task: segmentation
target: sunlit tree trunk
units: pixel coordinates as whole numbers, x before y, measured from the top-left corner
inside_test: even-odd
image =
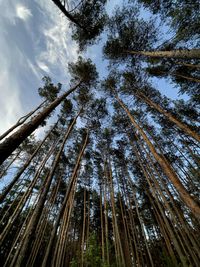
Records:
[[[129,54],[138,55],[142,55],[152,57],[170,58],[174,58],[191,59],[200,58],[200,49],[193,49],[189,50],[181,50],[163,51],[128,51],[130,50],[123,51]]]
[[[147,98],[143,93],[139,92],[138,91],[135,95],[150,106],[157,110],[158,111],[166,117],[168,118],[168,120],[175,124],[175,125],[183,131],[188,135],[192,137],[197,141],[200,142],[200,138],[199,134],[194,131],[187,126],[187,125],[183,123],[172,115],[172,114],[167,111],[166,111],[157,104],[150,99],[149,97]]]
[[[133,125],[138,131],[148,146],[155,159],[156,159],[162,168],[163,172],[166,174],[173,184],[174,185],[185,204],[190,208],[193,213],[193,214],[198,220],[200,217],[200,207],[198,203],[197,204],[184,187],[180,181],[178,177],[166,159],[161,154],[157,152],[154,146],[151,142],[150,140],[142,129],[136,122],[134,118],[126,107],[120,99],[116,96],[116,99],[120,105],[124,110],[127,114],[129,118]]]

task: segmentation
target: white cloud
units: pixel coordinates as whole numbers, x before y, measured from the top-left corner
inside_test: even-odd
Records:
[[[37,62],[37,63],[40,69],[48,73],[50,72],[50,71],[47,65],[44,63],[40,61]]]
[[[16,5],[16,16],[21,19],[25,21],[27,21],[32,15],[31,10],[26,7],[20,4]]]
[[[56,6],[50,0],[35,0],[25,6],[22,0],[14,0],[0,1],[0,9],[5,10],[0,15],[0,63],[0,134],[7,130],[11,126],[22,116],[27,113],[39,104],[40,100],[37,93],[37,88],[41,86],[40,80],[46,71],[55,82],[67,83],[67,68],[68,62],[77,60],[77,45],[71,40],[71,36],[68,21],[64,16],[62,16]],[[31,23],[21,24],[17,18],[24,21],[28,21],[32,17]],[[37,5],[37,9],[32,9],[33,5]],[[27,26],[31,27],[31,31]],[[40,10],[38,13],[38,6]]]
[[[46,3],[46,0],[41,0],[39,4],[41,9],[45,16],[49,18],[48,23],[44,23],[41,27],[41,30],[44,36],[45,41],[46,49],[40,52],[37,58],[37,62],[41,69],[47,71],[48,66],[48,72],[54,73],[55,65],[57,69],[63,76],[67,76],[67,71],[68,63],[72,61],[76,61],[78,56],[77,51],[77,46],[75,42],[71,40],[71,30],[69,27],[69,23],[67,19],[63,16],[55,5],[51,1]]]

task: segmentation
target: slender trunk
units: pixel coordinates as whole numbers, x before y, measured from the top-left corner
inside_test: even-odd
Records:
[[[29,165],[40,149],[47,139],[51,133],[53,129],[57,126],[58,122],[57,120],[57,122],[53,127],[47,134],[43,140],[38,146],[33,153],[27,160],[22,167],[23,168],[20,168],[16,175],[14,177],[10,184],[7,186],[6,187],[0,195],[0,203],[2,203],[5,198],[10,191],[14,185],[19,179]]]
[[[170,75],[177,77],[178,77],[188,80],[188,81],[200,83],[200,79],[194,78],[196,77],[191,77],[187,76],[177,73],[170,73]]]
[[[176,58],[191,59],[200,58],[200,49],[192,49],[190,50],[181,50],[163,51],[133,51],[125,50],[124,52],[129,54],[138,55],[142,55],[152,57],[169,58]]]
[[[173,64],[180,65],[192,68],[200,68],[200,65],[192,64],[181,62],[176,62]]]
[[[75,182],[76,175],[78,170],[80,166],[80,162],[81,160],[87,144],[88,138],[88,131],[82,148],[80,153],[79,154],[76,164],[71,177],[69,186],[67,191],[63,202],[58,216],[57,215],[56,223],[55,223],[53,231],[51,232],[51,236],[48,245],[45,255],[42,265],[42,267],[45,267],[47,263],[47,262],[51,249],[56,233],[57,230],[62,216],[68,201],[70,193],[72,189]]]
[[[85,229],[86,213],[86,188],[84,188],[84,206],[83,221],[83,225],[82,234],[81,249],[81,266],[83,267],[84,265],[84,249],[85,233]]]
[[[81,82],[80,81],[77,85],[63,94],[51,103],[46,107],[37,115],[29,122],[25,124],[18,130],[10,136],[3,141],[0,145],[0,165],[4,162],[17,147],[32,133],[37,129],[37,128],[47,117],[63,100],[79,86]]]
[[[174,124],[188,135],[192,137],[197,141],[200,142],[200,138],[199,134],[194,131],[191,129],[185,124],[176,118],[170,113],[166,111],[157,104],[151,100],[152,99],[146,97],[143,93],[139,92],[138,91],[135,95],[150,106],[157,110],[158,111],[166,117],[167,117],[169,121],[173,122]]]
[[[36,184],[44,166],[52,153],[54,151],[56,143],[54,143],[49,151],[41,163],[38,169],[35,174],[33,179],[28,187],[26,191],[22,196],[16,208],[12,214],[9,219],[9,222],[7,223],[0,236],[0,246],[9,232],[10,230],[10,229],[14,224],[24,206],[29,197],[31,196],[32,192],[33,189]]]
[[[111,200],[112,216],[113,224],[113,228],[115,237],[116,247],[118,256],[119,264],[120,262],[119,266],[126,266],[125,263],[124,254],[122,248],[121,237],[120,239],[119,229],[117,221],[116,211],[115,206],[114,189],[113,182],[112,168],[110,160],[110,158],[108,164],[109,164],[108,169],[108,179],[110,190]]]
[[[107,200],[107,191],[106,184],[104,184],[103,197],[104,195],[104,210],[105,226],[105,231],[106,247],[106,260],[108,267],[110,264],[109,249],[108,233],[108,215]],[[104,174],[106,177],[105,165],[104,163]]]
[[[15,129],[19,126],[21,125],[29,118],[38,110],[46,103],[46,100],[42,102],[37,108],[26,115],[20,118],[16,123],[0,136],[0,140],[1,140],[7,136],[9,134]]]
[[[105,255],[104,240],[104,229],[103,214],[102,199],[102,184],[100,184],[100,210],[101,226],[101,245],[102,259],[104,265],[105,263]]]
[[[15,267],[20,267],[24,266],[25,257],[29,250],[32,242],[34,238],[34,234],[35,228],[36,228],[44,206],[48,192],[52,182],[56,168],[59,162],[61,154],[64,148],[66,140],[68,139],[69,135],[71,132],[75,123],[76,123],[77,116],[76,116],[70,126],[69,126],[62,143],[56,156],[54,160],[53,165],[51,169],[43,186],[43,190],[38,201],[37,205],[35,209],[32,217],[28,226],[27,225],[27,230],[25,234],[25,238],[22,245],[20,253],[16,262],[16,263]]]
[[[16,153],[15,157],[13,154],[13,158],[3,171],[0,175],[0,179],[4,177],[7,173],[7,172],[10,167],[15,161],[15,159],[16,161],[22,151],[22,149],[18,149],[20,150]]]
[[[79,21],[74,18],[73,15],[72,15],[66,10],[65,5],[62,4],[60,0],[52,0],[54,3],[62,12],[69,20],[75,24],[80,28],[84,30],[86,33],[87,31],[87,29],[80,24]]]
[[[172,183],[175,187],[180,196],[184,202],[191,210],[194,216],[198,219],[200,218],[200,207],[198,203],[197,204],[184,187],[180,181],[177,175],[172,168],[167,160],[162,155],[157,152],[154,146],[149,139],[145,133],[142,129],[136,122],[134,118],[126,107],[120,99],[116,96],[116,99],[120,105],[124,110],[127,114],[129,118],[133,125],[138,131],[148,146],[155,159],[157,160],[166,176],[170,179]]]

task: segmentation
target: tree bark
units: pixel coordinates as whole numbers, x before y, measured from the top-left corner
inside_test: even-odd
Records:
[[[192,49],[190,50],[181,50],[163,51],[132,51],[126,50],[123,52],[129,53],[127,54],[142,55],[152,57],[169,58],[174,58],[191,59],[200,58],[200,49]]]
[[[178,177],[169,163],[163,156],[157,152],[154,146],[149,139],[145,133],[142,129],[136,122],[134,118],[121,100],[116,96],[116,99],[120,105],[124,110],[127,114],[134,127],[136,128],[146,143],[155,159],[157,160],[166,176],[169,178],[179,194],[183,201],[188,207],[192,212],[194,216],[198,219],[200,218],[200,208],[199,204],[194,201],[194,200],[187,191],[180,181]]]
[[[66,9],[64,4],[63,6],[60,0],[52,0],[54,3],[62,12],[69,20],[75,24],[80,28],[84,30],[86,33],[87,31],[87,29],[80,24],[79,21],[76,20],[73,16],[74,15],[71,15]]]
[[[56,156],[54,160],[53,165],[48,175],[46,180],[43,185],[43,191],[42,191],[40,196],[38,202],[31,219],[25,233],[25,238],[22,245],[19,256],[18,257],[16,262],[15,267],[20,267],[24,266],[24,262],[27,254],[29,250],[34,237],[34,233],[35,229],[36,228],[44,206],[49,189],[51,185],[54,174],[59,161],[60,157],[65,145],[65,143],[69,136],[72,130],[77,118],[77,116],[76,116],[68,128],[63,139],[63,141]]]
[[[200,138],[199,134],[192,130],[185,124],[183,123],[179,120],[173,116],[173,115],[166,111],[157,104],[151,100],[152,99],[146,97],[143,93],[137,92],[135,95],[150,106],[157,110],[158,111],[166,117],[167,117],[169,121],[173,122],[174,124],[188,135],[192,137],[197,141],[200,142]]]
[[[16,175],[14,177],[10,184],[6,187],[0,195],[0,203],[2,203],[2,202],[10,191],[14,185],[18,180],[23,173],[29,165],[34,157],[35,157],[38,152],[47,139],[51,133],[54,128],[55,130],[55,128],[58,123],[58,121],[54,126],[48,133],[43,140],[38,146],[31,156],[29,157],[22,167],[23,168],[20,168]]]
[[[11,127],[5,132],[0,136],[0,140],[2,140],[4,138],[16,128],[21,125],[29,118],[38,110],[46,103],[46,100],[42,102],[37,108],[26,115],[22,117],[18,120],[16,124],[15,124]]]
[[[71,93],[82,83],[80,81],[77,85],[63,94],[51,103],[45,108],[44,108],[42,112],[37,115],[29,122],[25,124],[17,131],[3,141],[0,145],[0,165],[4,162],[17,147],[35,130],[37,129],[37,128],[53,110]]]
[[[88,138],[88,131],[83,145],[83,146],[79,155],[71,177],[69,186],[67,191],[63,202],[58,216],[57,217],[56,222],[54,226],[52,233],[51,231],[51,236],[48,245],[43,262],[41,266],[44,267],[46,267],[47,262],[51,249],[56,233],[58,227],[60,222],[60,220],[65,210],[69,197],[71,191],[75,182],[76,175],[78,170],[80,166],[80,162],[81,160],[87,144]]]

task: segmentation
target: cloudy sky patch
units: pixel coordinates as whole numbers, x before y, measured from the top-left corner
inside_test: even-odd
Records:
[[[77,45],[71,39],[69,24],[66,18],[62,15],[54,4],[48,0],[10,0],[4,1],[0,0],[0,9],[4,11],[0,13],[0,64],[0,119],[0,130],[0,134],[7,130],[11,126],[22,116],[26,114],[40,104],[43,100],[38,96],[37,89],[42,85],[41,80],[44,75],[49,75],[55,83],[60,82],[67,86],[69,81],[69,77],[67,69],[68,63],[77,59]]]
[[[31,10],[26,7],[22,5],[18,4],[17,6],[16,4],[16,13],[17,17],[18,17],[23,20],[25,21],[29,19],[32,15]]]

